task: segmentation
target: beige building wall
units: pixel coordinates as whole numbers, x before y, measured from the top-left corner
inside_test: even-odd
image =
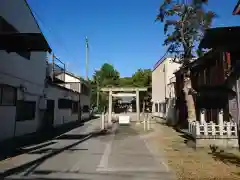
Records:
[[[168,107],[166,104],[166,99],[173,98],[174,94],[173,85],[172,86],[172,81],[174,77],[174,74],[180,66],[181,65],[172,61],[172,58],[166,58],[156,63],[152,72],[152,100],[153,104],[152,111],[155,116],[166,117],[167,111],[168,111]]]

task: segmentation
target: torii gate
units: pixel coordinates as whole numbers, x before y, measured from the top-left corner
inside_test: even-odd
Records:
[[[116,87],[114,88],[102,88],[101,91],[105,92],[109,92],[109,107],[108,112],[109,110],[108,120],[109,124],[111,122],[112,114],[112,97],[136,97],[136,105],[137,117],[137,121],[140,122],[140,105],[139,92],[142,91],[147,91],[147,88],[136,88],[138,87],[130,88],[120,88]],[[118,93],[120,92],[125,92],[123,93]],[[131,93],[134,92],[136,93]]]

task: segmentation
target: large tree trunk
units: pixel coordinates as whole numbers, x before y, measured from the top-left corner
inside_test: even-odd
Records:
[[[185,78],[184,85],[184,89],[183,89],[185,94],[185,98],[187,107],[187,111],[188,115],[187,120],[189,122],[195,121],[196,119],[196,112],[194,98],[192,93],[190,93],[190,89],[192,88],[191,83],[191,82],[190,78],[186,77],[188,78]]]

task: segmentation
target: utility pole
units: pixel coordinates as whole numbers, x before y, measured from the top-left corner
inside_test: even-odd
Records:
[[[88,39],[86,35],[85,39],[86,49],[86,81],[88,81],[88,70],[89,56],[89,48]]]

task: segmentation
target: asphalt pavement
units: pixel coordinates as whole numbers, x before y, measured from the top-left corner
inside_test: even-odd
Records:
[[[22,179],[60,180],[128,180],[174,180],[174,175],[167,165],[164,159],[164,155],[157,157],[151,151],[144,140],[141,137],[131,126],[120,126],[114,123],[113,132],[106,134],[99,133],[100,119],[95,119],[86,123],[82,126],[76,128],[51,140],[29,147],[25,147],[25,149],[31,148],[33,151],[26,151],[27,153],[0,162],[0,170],[2,178],[7,180]]]

